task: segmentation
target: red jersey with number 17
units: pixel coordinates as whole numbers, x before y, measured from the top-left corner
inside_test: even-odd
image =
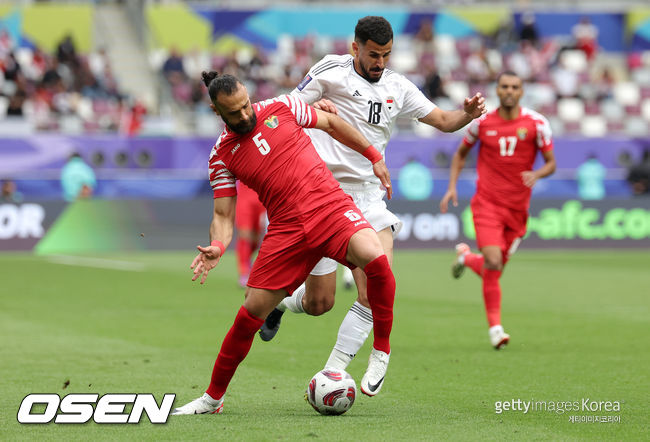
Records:
[[[473,121],[467,129],[463,142],[467,147],[471,147],[480,140],[477,168],[478,177],[476,195],[494,203],[516,210],[528,210],[532,190],[524,185],[521,173],[532,170],[538,150],[544,152],[553,150],[550,125],[542,115],[532,110],[521,107],[519,116],[512,120],[505,120],[498,113],[498,109],[486,114],[480,118]]]
[[[260,200],[267,209],[270,222],[281,219],[291,219],[340,198],[338,183],[319,156],[303,128],[313,128],[317,121],[317,114],[313,108],[298,98],[288,95],[284,95],[266,101],[252,104],[258,121],[255,126],[248,134],[237,134],[226,127],[211,151],[209,163],[210,181],[215,198],[236,195],[235,179],[239,180],[258,193]]]

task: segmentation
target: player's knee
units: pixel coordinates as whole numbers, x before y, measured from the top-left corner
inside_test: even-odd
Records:
[[[304,307],[305,311],[310,315],[314,316],[318,316],[323,314],[329,311],[333,308],[334,302],[334,297],[318,297],[320,298],[306,300]]]
[[[503,264],[501,256],[484,255],[484,265],[486,269],[501,271],[503,267]]]

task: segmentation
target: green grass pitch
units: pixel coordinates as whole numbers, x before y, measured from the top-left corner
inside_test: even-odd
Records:
[[[175,393],[178,406],[204,393],[219,346],[243,299],[243,291],[237,286],[233,253],[228,253],[203,286],[191,282],[190,264],[194,253],[154,253],[92,257],[84,267],[82,259],[36,257],[25,254],[0,254],[0,439],[119,440],[513,440],[532,439],[649,440],[650,374],[650,253],[644,251],[519,251],[502,276],[504,327],[512,336],[510,345],[499,353],[489,346],[479,279],[468,270],[460,281],[452,280],[449,271],[452,251],[397,251],[394,267],[398,284],[392,340],[392,357],[384,389],[373,399],[359,394],[351,411],[340,417],[319,416],[302,398],[310,377],[323,366],[336,336],[338,325],[355,296],[339,287],[335,309],[321,317],[286,314],[278,337],[266,344],[256,337],[253,347],[231,383],[222,415],[170,417],[167,424],[153,426],[145,416],[139,425],[20,425],[16,417],[20,402],[28,393],[154,393],[159,402],[164,393]],[[513,411],[495,412],[495,402],[512,400],[553,402],[576,401],[619,401],[621,412],[591,412]],[[348,369],[358,383],[366,367],[370,339]],[[620,423],[570,422],[571,416],[620,416]]]

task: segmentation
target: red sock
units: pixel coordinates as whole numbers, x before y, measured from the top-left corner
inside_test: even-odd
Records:
[[[238,312],[233,325],[224,339],[213,369],[210,385],[206,391],[212,398],[217,399],[222,398],[238,366],[250,350],[255,334],[265,321],[252,315],[242,306]]]
[[[488,322],[490,327],[501,324],[500,314],[501,298],[501,291],[499,281],[502,272],[497,270],[484,269],[483,280],[483,294],[486,311]]]
[[[245,276],[249,275],[250,271],[251,263],[251,258],[254,248],[254,244],[250,241],[242,238],[238,238],[236,244],[236,250],[238,267],[238,271],[240,276]]]
[[[481,276],[483,275],[484,258],[482,254],[469,253],[465,255],[465,259],[464,266],[468,267],[478,275]]]
[[[390,353],[390,346],[389,339],[392,327],[393,319],[393,306],[395,294],[396,283],[386,255],[382,255],[366,265],[364,271],[367,277],[367,288],[368,300],[372,309],[374,341],[373,347],[378,350],[386,353]]]

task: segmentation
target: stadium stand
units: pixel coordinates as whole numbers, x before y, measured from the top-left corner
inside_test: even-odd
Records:
[[[206,103],[204,87],[198,79],[201,70],[211,68],[243,78],[254,101],[292,91],[312,65],[327,53],[348,53],[355,21],[366,11],[310,2],[298,9],[286,2],[267,8],[245,0],[236,4],[214,4],[207,2],[26,2],[22,9],[0,5],[0,138],[0,173],[15,178],[27,195],[52,198],[60,192],[50,187],[69,152],[80,149],[86,161],[98,169],[98,196],[112,198],[122,195],[159,198],[200,194],[204,168],[204,151],[222,127]],[[604,10],[599,1],[576,5],[577,12],[568,12],[550,2],[534,2],[524,10],[517,4],[466,1],[460,8],[413,0],[409,2],[378,2],[372,12],[394,20],[396,33],[392,67],[414,81],[440,108],[456,108],[466,96],[480,91],[486,96],[489,109],[498,105],[493,82],[500,71],[511,68],[527,80],[523,104],[538,110],[549,119],[559,146],[559,171],[542,191],[554,196],[572,193],[573,170],[594,150],[608,171],[608,195],[630,195],[624,181],[629,165],[641,159],[650,135],[650,42],[645,36],[650,25],[642,2],[626,1]],[[434,194],[443,188],[449,159],[460,134],[445,135],[413,121],[399,121],[390,154],[390,167],[397,169],[413,156],[431,170],[436,183]],[[137,186],[136,178],[153,184],[145,191]],[[30,163],[18,154],[39,156]],[[20,14],[21,27],[14,26]],[[49,155],[41,155],[46,144]]]
[[[424,90],[428,90],[427,78],[437,78],[439,95],[450,100],[441,100],[442,105],[458,106],[466,95],[480,91],[486,94],[490,103],[495,104],[494,83],[497,74],[505,68],[511,69],[527,80],[527,92],[525,104],[541,111],[552,121],[556,133],[578,134],[590,137],[612,132],[637,136],[642,133],[642,125],[650,122],[641,102],[650,96],[650,51],[637,49],[629,44],[615,51],[599,47],[597,38],[599,30],[587,17],[573,17],[578,22],[570,28],[573,35],[547,35],[531,38],[531,31],[536,35],[534,14],[528,13],[525,24],[521,14],[515,14],[490,33],[458,38],[448,34],[436,32],[431,20],[423,19],[415,31],[397,35],[392,65],[396,71],[404,73]],[[310,65],[326,53],[348,53],[349,40],[309,35],[300,37],[284,34],[276,49],[242,47],[229,54],[211,57],[211,68],[233,73],[250,80],[249,89],[255,99],[263,99],[291,89],[304,74]],[[170,52],[170,59],[175,60],[183,75],[168,82],[175,100],[187,109],[196,110],[199,93],[192,67],[182,68],[185,64],[196,66],[196,60],[210,60],[207,50],[201,51],[196,48],[180,57],[177,52]],[[597,117],[581,123],[584,115]],[[164,66],[159,63],[152,66],[164,71]],[[158,47],[158,60],[165,50]]]

